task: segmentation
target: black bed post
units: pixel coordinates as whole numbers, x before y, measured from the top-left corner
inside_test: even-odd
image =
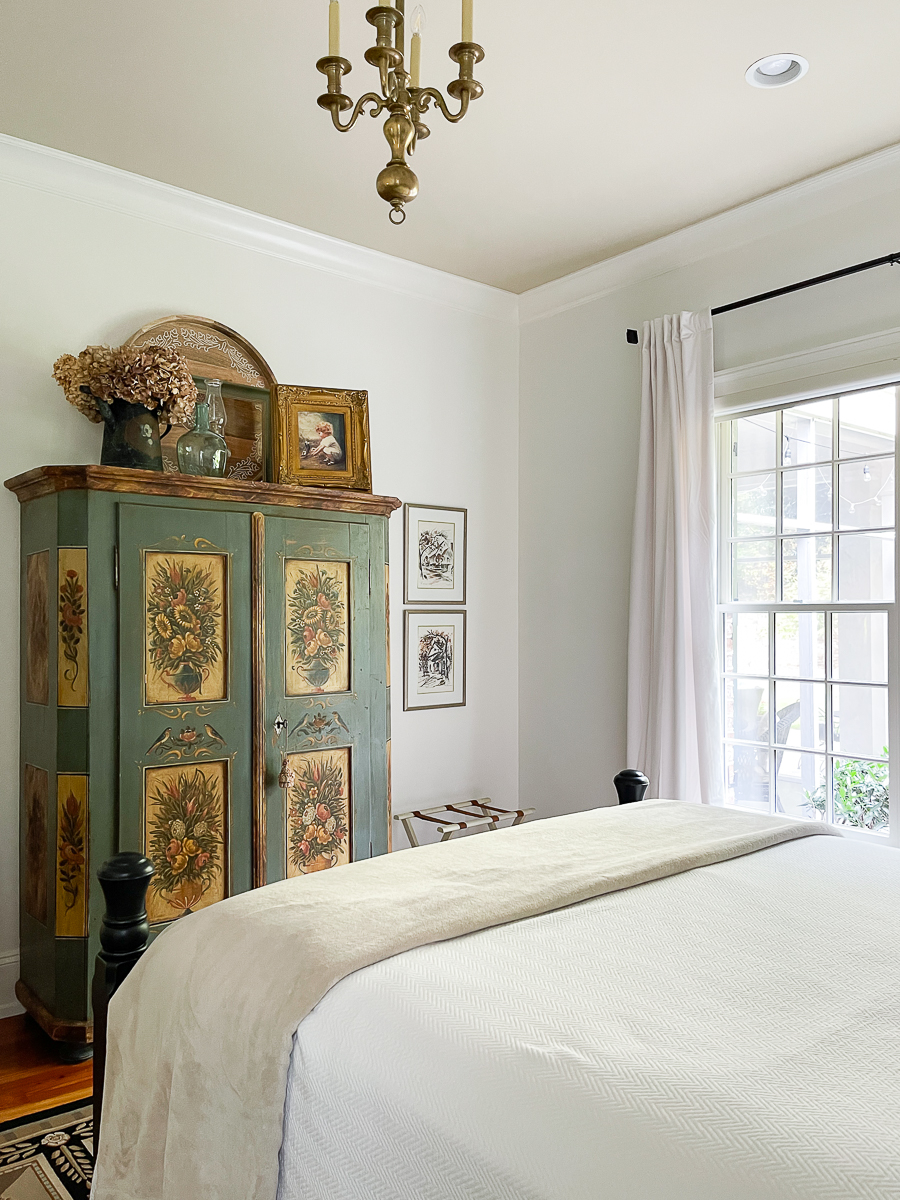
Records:
[[[150,937],[146,909],[146,892],[155,868],[147,858],[137,852],[122,852],[112,857],[99,868],[97,875],[103,891],[106,903],[100,931],[101,950],[97,956],[92,985],[93,1031],[93,1087],[94,1151],[96,1155],[99,1138],[106,1053],[107,1010],[109,1000],[146,949]]]
[[[617,791],[620,805],[642,801],[649,786],[649,779],[642,773],[634,769],[624,769],[615,776],[613,781]]]

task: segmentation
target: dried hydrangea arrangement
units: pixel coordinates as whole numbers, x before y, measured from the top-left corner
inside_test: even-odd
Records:
[[[164,347],[128,347],[88,346],[76,357],[67,353],[56,360],[52,375],[63,389],[68,401],[90,420],[98,424],[105,419],[104,408],[117,399],[141,405],[172,425],[191,426],[198,393],[185,359],[175,351]]]

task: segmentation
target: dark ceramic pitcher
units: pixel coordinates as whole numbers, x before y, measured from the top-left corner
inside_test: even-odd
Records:
[[[104,421],[104,433],[100,460],[102,465],[154,471],[164,471],[160,441],[161,434],[156,414],[142,405],[115,398],[110,403],[97,398],[97,405]],[[168,424],[162,435],[168,431]]]

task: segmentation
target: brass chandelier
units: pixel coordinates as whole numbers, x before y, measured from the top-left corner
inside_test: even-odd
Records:
[[[452,113],[439,89],[420,86],[420,60],[424,13],[419,5],[414,12],[408,73],[404,55],[404,0],[384,1],[366,12],[366,20],[376,28],[376,44],[365,51],[365,60],[379,70],[381,95],[370,91],[355,102],[342,93],[342,77],[352,71],[351,63],[340,55],[340,0],[329,0],[329,55],[318,60],[317,69],[327,77],[327,92],[318,97],[318,104],[331,112],[333,123],[340,132],[348,132],[368,107],[372,118],[387,110],[384,133],[391,150],[390,162],[378,173],[376,184],[378,194],[391,205],[389,217],[393,224],[401,224],[406,216],[404,206],[418,194],[418,180],[405,158],[414,152],[417,142],[431,134],[422,119],[432,103],[451,124],[464,118],[471,102],[483,95],[482,85],[472,77],[474,66],[484,58],[483,48],[472,40],[473,0],[462,0],[462,39],[448,50],[449,56],[459,67],[459,76],[448,84],[446,91],[459,103],[459,110]],[[347,123],[342,123],[340,113],[353,108]]]

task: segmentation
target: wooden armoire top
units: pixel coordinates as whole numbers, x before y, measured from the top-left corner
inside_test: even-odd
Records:
[[[36,468],[5,481],[5,486],[23,502],[65,490],[91,490],[159,496],[175,496],[193,499],[337,511],[386,516],[401,505],[400,499],[346,489],[315,487],[183,475],[96,465],[53,465]]]

